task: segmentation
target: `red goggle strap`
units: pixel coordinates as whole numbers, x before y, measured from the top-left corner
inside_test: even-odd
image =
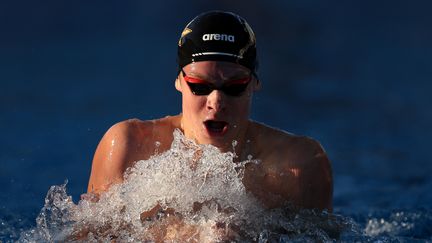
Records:
[[[189,82],[191,83],[202,84],[210,84],[207,81],[191,77],[184,75],[184,79]],[[234,80],[232,80],[225,84],[225,85],[240,84],[244,84],[249,82],[251,78],[252,77],[246,77],[246,78]]]

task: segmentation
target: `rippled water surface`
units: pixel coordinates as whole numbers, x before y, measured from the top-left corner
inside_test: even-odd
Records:
[[[409,209],[369,211],[368,215],[362,214],[341,215],[311,210],[296,211],[288,205],[284,209],[263,209],[251,194],[247,193],[241,181],[244,166],[248,163],[260,163],[259,159],[233,163],[234,153],[220,153],[218,149],[210,145],[198,145],[187,139],[177,129],[174,133],[174,140],[170,150],[152,157],[148,160],[138,161],[135,166],[126,172],[125,182],[114,186],[98,200],[94,200],[91,194],[87,194],[86,198],[75,204],[67,191],[67,184],[51,186],[45,199],[45,204],[36,219],[36,226],[25,230],[19,234],[19,242],[40,242],[89,241],[95,242],[115,240],[122,242],[153,241],[168,240],[195,242],[214,242],[228,240],[251,242],[291,242],[342,241],[391,242],[423,240],[430,240],[431,234],[432,213],[427,209]],[[17,232],[19,227],[6,224],[17,221],[15,217],[1,222],[13,234],[8,237],[18,237]],[[142,214],[153,209],[156,204],[160,207],[154,215]]]

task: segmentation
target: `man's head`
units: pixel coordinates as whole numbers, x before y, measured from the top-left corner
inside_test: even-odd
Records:
[[[182,127],[186,136],[195,139],[198,143],[214,145],[221,148],[230,147],[233,140],[239,140],[246,132],[249,122],[250,106],[253,92],[260,87],[256,75],[257,64],[256,57],[255,35],[244,19],[232,13],[217,11],[202,13],[192,20],[186,27],[179,41],[178,53],[179,75],[176,81],[176,89],[182,93]]]

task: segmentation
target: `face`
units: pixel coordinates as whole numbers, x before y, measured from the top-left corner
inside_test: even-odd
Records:
[[[182,127],[186,136],[202,144],[211,144],[222,149],[227,148],[232,148],[232,141],[241,139],[245,134],[247,129],[252,97],[253,92],[258,89],[258,82],[251,74],[250,70],[238,64],[228,62],[214,61],[203,61],[192,63],[185,66],[176,81],[176,89],[182,93]]]

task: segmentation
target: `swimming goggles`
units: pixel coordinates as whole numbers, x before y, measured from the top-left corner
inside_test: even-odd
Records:
[[[247,87],[250,82],[251,78],[250,76],[245,78],[230,81],[222,86],[221,87],[217,87],[205,81],[200,79],[187,76],[183,69],[181,69],[182,74],[191,91],[194,95],[201,96],[208,95],[214,90],[219,90],[230,96],[240,96],[245,91]]]

